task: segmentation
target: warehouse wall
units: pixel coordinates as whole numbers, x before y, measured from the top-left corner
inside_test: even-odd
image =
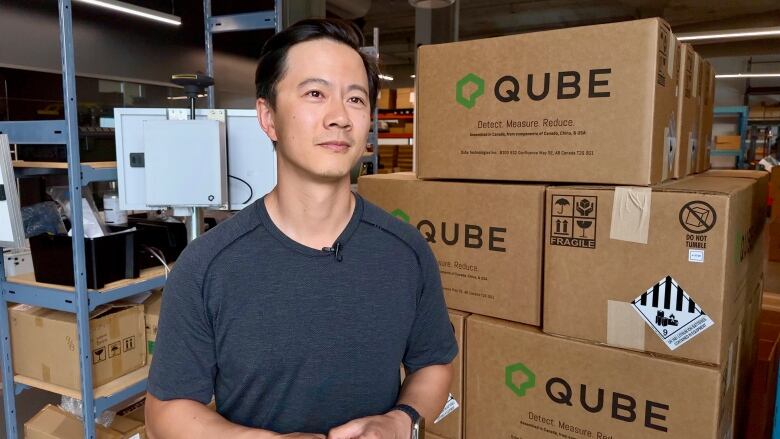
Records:
[[[130,34],[125,30],[120,30],[100,21],[80,19],[76,10],[74,14],[74,36],[76,71],[80,75],[154,83],[167,83],[172,73],[205,71],[205,50],[175,42],[177,27],[163,28],[151,35],[142,31]],[[55,2],[49,2],[50,12],[9,2],[3,4],[0,16],[0,66],[60,72],[59,31]],[[253,80],[255,60],[230,54],[215,52],[215,72],[218,106],[236,108],[253,108],[254,92]],[[170,38],[159,38],[160,32],[170,32]]]

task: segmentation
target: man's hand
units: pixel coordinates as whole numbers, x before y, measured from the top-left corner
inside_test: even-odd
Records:
[[[325,435],[321,434],[305,433],[291,433],[289,434],[278,435],[279,439],[326,439]]]
[[[333,429],[328,434],[327,439],[410,439],[411,433],[411,418],[406,414],[398,410],[394,410],[383,415],[367,417],[354,420]]]

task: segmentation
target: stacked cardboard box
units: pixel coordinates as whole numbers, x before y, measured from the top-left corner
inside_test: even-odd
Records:
[[[710,153],[713,148],[713,131],[715,88],[715,71],[711,63],[700,57],[700,65],[701,79],[699,80],[701,101],[699,121],[700,127],[698,131],[700,136],[698,143],[698,149],[696,167],[696,172],[704,172],[710,168]]]
[[[162,290],[157,290],[152,293],[152,295],[144,301],[144,312],[146,341],[147,364],[151,364],[153,357],[158,329],[158,325],[162,300]]]
[[[57,406],[47,405],[24,425],[24,438],[29,439],[79,439],[84,437],[84,428],[83,421],[70,413]],[[147,439],[144,423],[122,416],[116,416],[108,428],[101,425],[96,425],[96,439]]]
[[[419,52],[418,76],[416,173],[361,177],[358,190],[365,198],[421,231],[438,259],[448,307],[466,312],[464,350],[465,394],[463,434],[428,429],[443,439],[511,437],[683,437],[720,438],[733,431],[751,347],[745,340],[752,330],[762,270],[753,265],[765,248],[759,239],[766,196],[766,173],[687,177],[708,168],[707,104],[712,100],[711,67],[687,46],[684,51],[663,21],[656,19],[422,47]],[[456,68],[443,61],[462,60]],[[687,82],[681,71],[689,68]]]
[[[680,55],[680,77],[677,94],[678,98],[676,126],[676,134],[677,142],[676,157],[673,174],[676,179],[696,172],[699,136],[699,123],[701,100],[699,93],[700,89],[698,82],[699,76],[699,58],[691,45],[683,43]]]
[[[678,45],[666,23],[658,19],[643,20],[419,47],[416,112],[417,174],[422,179],[451,179],[558,182],[649,185],[661,182],[672,176],[676,144],[677,79],[674,58]]]
[[[19,304],[9,308],[14,372],[23,377],[46,385],[80,391],[79,355],[76,319],[74,314]],[[90,314],[90,343],[93,361],[92,370],[93,383],[96,388],[146,365],[146,341],[143,305],[112,303],[98,308]]]

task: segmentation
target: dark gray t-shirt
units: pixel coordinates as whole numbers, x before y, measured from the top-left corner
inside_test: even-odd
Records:
[[[147,390],[160,400],[189,399],[206,404],[215,395],[219,413],[231,422],[281,433],[298,432],[326,433],[331,428],[357,418],[384,413],[394,406],[400,390],[399,364],[403,363],[409,373],[430,365],[450,363],[458,351],[445,306],[437,263],[430,249],[417,230],[357,196],[353,217],[337,241],[341,246],[338,260],[334,254],[300,245],[282,233],[270,219],[262,198],[189,245],[177,262],[166,283],[156,345]]]

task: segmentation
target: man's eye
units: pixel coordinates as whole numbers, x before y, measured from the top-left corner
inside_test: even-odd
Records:
[[[316,90],[312,90],[312,91],[307,92],[307,95],[315,98],[319,98],[322,97],[322,93],[321,92]]]
[[[365,104],[365,102],[362,98],[358,97],[353,97],[349,99],[350,102],[360,104]]]

